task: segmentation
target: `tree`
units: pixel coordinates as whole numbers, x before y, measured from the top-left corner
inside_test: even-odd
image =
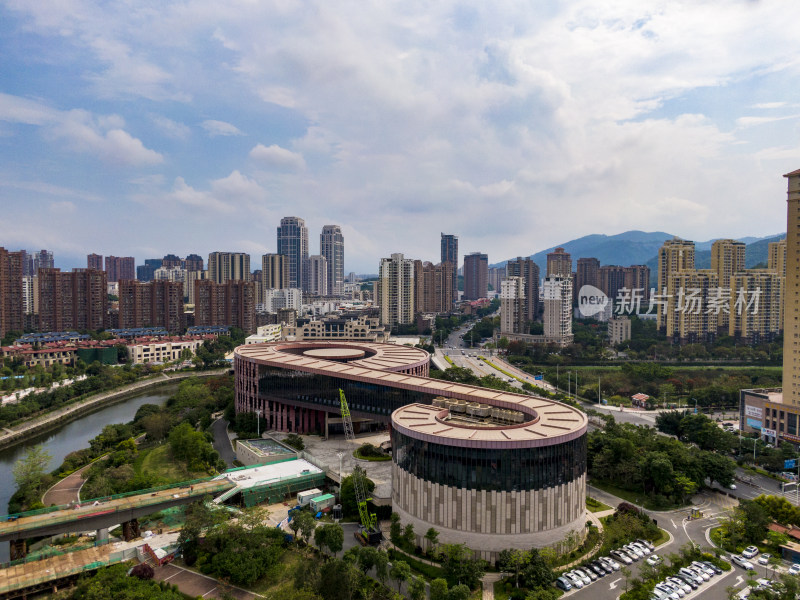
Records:
[[[424,580],[419,577],[413,577],[407,589],[409,600],[424,600],[426,593],[425,584]]]
[[[33,490],[34,494],[38,493],[48,465],[52,458],[51,454],[45,450],[44,445],[38,445],[28,449],[24,456],[15,463],[12,469],[12,473],[17,487],[21,490]]]
[[[448,590],[448,585],[446,580],[442,578],[438,578],[431,581],[430,586],[430,600],[447,600]]]
[[[429,550],[433,551],[438,544],[439,540],[439,532],[435,528],[431,527],[426,531],[424,538],[428,541],[429,545]]]
[[[388,574],[388,570],[389,558],[387,553],[383,550],[379,549],[375,558],[375,563],[374,565],[376,576],[382,585],[385,584]]]
[[[480,560],[473,559],[471,551],[464,544],[445,544],[440,547],[443,560],[443,569],[446,579],[451,586],[463,583],[471,589],[475,588],[485,573],[485,562]]]
[[[524,567],[522,574],[526,587],[530,588],[545,587],[550,585],[554,579],[553,571],[550,569],[545,560],[540,554],[538,549],[533,548],[527,555],[527,563]]]
[[[309,512],[303,511],[297,511],[293,521],[297,523],[298,528],[305,542],[308,543],[316,527],[316,523],[313,517]]]
[[[390,517],[391,524],[390,525],[390,539],[393,544],[397,545],[401,543],[402,539],[402,527],[400,521],[400,517],[398,513],[393,512]]]
[[[335,556],[342,549],[344,540],[344,535],[342,527],[338,524],[334,523],[328,523],[316,528],[314,532],[314,540],[318,547],[323,550],[326,548]]]
[[[318,583],[318,593],[325,600],[350,600],[358,588],[358,584],[362,574],[350,563],[344,560],[338,559],[334,559],[325,562],[320,569],[320,577]]]
[[[397,582],[398,592],[400,592],[402,583],[411,577],[411,567],[406,561],[398,560],[394,562],[390,571],[390,577]]]
[[[414,528],[412,524],[407,524],[403,531],[402,537],[405,544],[411,547],[413,547],[415,539],[415,535]]]
[[[301,436],[295,433],[291,433],[282,441],[299,452],[305,449],[305,444]]]
[[[500,567],[503,571],[513,573],[514,575],[515,587],[519,587],[519,578],[520,572],[526,564],[528,559],[528,553],[522,550],[516,549],[507,549],[500,552],[498,559]]]
[[[470,589],[467,585],[459,584],[449,589],[448,594],[448,600],[468,600],[470,596]]]

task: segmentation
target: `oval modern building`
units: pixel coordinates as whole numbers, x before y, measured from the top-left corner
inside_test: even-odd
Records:
[[[439,530],[441,543],[465,543],[483,558],[494,561],[502,549],[540,547],[556,543],[573,529],[582,535],[585,523],[586,452],[586,414],[572,407],[543,398],[427,378],[429,354],[421,350],[397,345],[354,342],[281,342],[243,346],[235,349],[236,405],[238,412],[260,410],[272,429],[302,433],[325,432],[340,417],[338,389],[344,389],[353,417],[390,425],[393,451],[392,480],[392,505],[404,524],[413,524],[419,542],[430,527]]]

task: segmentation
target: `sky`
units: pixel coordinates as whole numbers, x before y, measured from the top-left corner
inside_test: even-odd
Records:
[[[614,234],[633,229],[666,232],[697,240],[777,234],[786,230],[785,174],[800,167],[800,40],[791,24],[800,22],[800,3],[795,0],[654,0],[406,1],[234,0],[164,1],[0,0],[0,247],[52,250],[60,268],[83,267],[87,253],[145,258],[222,251],[248,252],[253,256],[276,251],[276,229],[282,216],[302,216],[309,229],[311,255],[318,253],[322,225],[341,224],[345,239],[345,272],[375,273],[380,258],[395,252],[438,263],[441,232],[459,235],[459,253],[487,252],[490,263],[535,252],[592,233]]]

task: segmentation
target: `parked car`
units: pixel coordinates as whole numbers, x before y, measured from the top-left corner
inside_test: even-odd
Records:
[[[679,573],[694,580],[698,585],[702,585],[704,583],[704,579],[696,572],[686,567],[682,567],[684,568],[679,569]]]
[[[676,575],[676,576],[694,589],[699,588],[699,583],[692,577],[683,573],[679,572]]]
[[[592,582],[591,578],[585,573],[579,569],[573,569],[572,573],[573,573],[578,577],[579,577],[583,584],[586,585],[590,585]]]
[[[602,561],[598,560],[593,560],[590,564],[595,570],[600,576],[604,576],[607,574],[613,573],[613,569],[609,566],[605,565]]]
[[[575,569],[576,572],[583,577],[587,577],[590,583],[598,579],[598,575],[590,569],[586,569],[582,568],[580,569]]]
[[[587,564],[584,569],[594,573],[598,578],[603,577],[607,574],[605,570],[601,567],[597,565],[592,562]]]
[[[709,581],[711,576],[708,572],[693,565],[689,565],[687,568],[698,576],[704,582]]]
[[[721,569],[714,564],[708,561],[700,561],[700,565],[701,564],[705,566],[716,574],[718,575],[723,573],[722,569]]]
[[[687,594],[691,592],[693,588],[684,581],[676,576],[667,577],[667,581],[677,586],[683,590]]]
[[[731,555],[731,561],[738,566],[747,570],[754,570],[754,566],[746,559],[740,555]]]
[[[655,549],[654,545],[650,541],[642,539],[637,539],[636,542],[646,547],[652,551]]]
[[[796,575],[800,574],[800,564],[796,563],[792,564],[788,571],[789,575]]]
[[[758,547],[751,545],[743,550],[741,555],[745,558],[748,559],[754,558],[759,552]]]
[[[716,575],[716,571],[708,566],[706,563],[698,561],[693,561],[690,566],[694,567],[702,571],[710,576]]]
[[[653,554],[647,558],[646,561],[648,565],[654,566],[662,562],[662,560],[657,554]]]
[[[564,576],[561,576],[556,579],[555,583],[558,588],[564,591],[568,591],[572,589],[572,585],[568,578]]]
[[[637,560],[644,557],[644,552],[638,549],[631,544],[628,544],[622,547],[628,553]]]
[[[651,553],[651,549],[637,541],[630,543],[631,546],[640,551],[645,555],[649,555]]]
[[[613,550],[609,553],[614,557],[621,561],[625,564],[628,565],[632,564],[632,559],[628,555],[623,552],[619,550]]]
[[[577,589],[582,589],[584,586],[583,580],[576,574],[570,571],[564,574],[563,577],[566,577],[572,585],[574,587]]]
[[[680,596],[677,592],[672,590],[668,587],[661,583],[656,585],[654,589],[659,590],[665,593],[670,600],[680,600]]]
[[[615,571],[618,571],[621,567],[618,562],[609,557],[604,556],[599,558],[599,560],[610,567]]]
[[[682,598],[686,596],[686,591],[684,590],[682,585],[678,585],[674,583],[667,579],[662,582],[661,584],[676,593]]]
[[[769,563],[769,559],[773,556],[769,553],[764,553],[759,556],[757,563],[761,565],[766,565]]]

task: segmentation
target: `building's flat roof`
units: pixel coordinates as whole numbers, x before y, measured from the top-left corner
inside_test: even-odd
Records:
[[[267,465],[263,465],[222,474],[214,479],[226,479],[236,485],[238,489],[243,489],[265,485],[287,479],[316,474],[322,474],[323,471],[304,459],[298,459]]]
[[[491,445],[497,443],[504,447],[548,445],[562,443],[576,438],[585,433],[588,423],[585,413],[573,407],[541,397],[507,392],[396,372],[396,365],[387,366],[386,357],[404,357],[407,367],[427,362],[429,354],[421,349],[386,344],[359,342],[331,342],[307,341],[301,342],[240,346],[234,351],[237,356],[261,365],[272,366],[384,385],[520,411],[531,417],[538,417],[537,421],[523,427],[511,426],[488,430],[467,429],[451,427],[452,431],[438,431],[446,428],[440,424],[436,428],[430,423],[425,427],[440,440],[451,440],[452,445]],[[312,348],[323,348],[329,345],[334,347],[363,349],[373,352],[373,356],[343,364],[328,360],[314,359],[291,353]],[[393,413],[393,421],[408,407],[404,407]],[[409,431],[421,432],[420,426]],[[421,355],[425,358],[417,362]],[[435,413],[429,418],[434,419]]]

